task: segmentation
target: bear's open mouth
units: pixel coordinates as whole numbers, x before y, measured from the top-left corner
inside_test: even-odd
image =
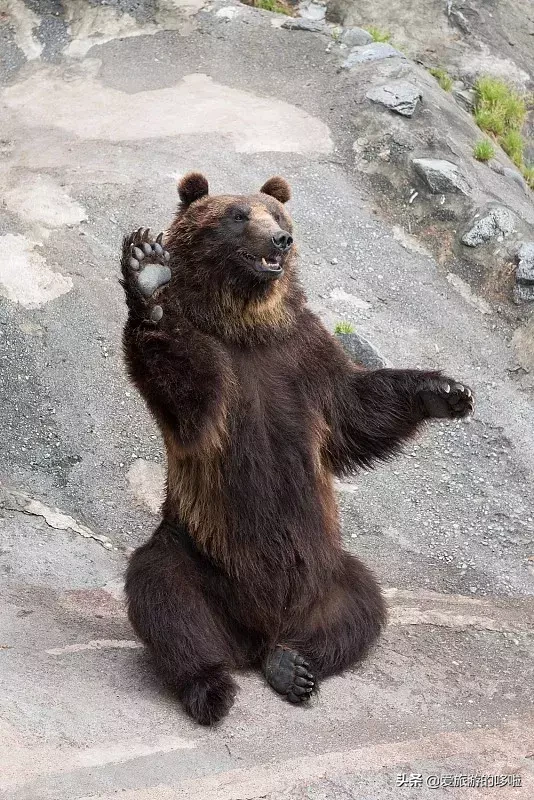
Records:
[[[273,260],[267,260],[265,257],[259,258],[244,250],[239,250],[238,253],[239,257],[258,273],[262,273],[273,276],[278,276],[283,272],[282,259],[282,254],[274,256]]]

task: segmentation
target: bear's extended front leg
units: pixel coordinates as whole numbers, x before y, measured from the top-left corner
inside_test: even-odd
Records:
[[[213,339],[194,328],[182,315],[175,300],[166,307],[167,288],[172,276],[161,235],[154,241],[149,235],[149,230],[140,229],[124,239],[121,262],[123,281],[129,313],[123,336],[124,353],[129,374],[157,420],[172,431],[180,446],[186,449],[194,448],[220,439],[228,402],[229,388],[232,384],[231,371],[226,353]]]
[[[419,425],[431,418],[459,418],[467,416],[473,411],[474,403],[471,389],[437,372],[428,372],[420,370],[381,369],[374,371],[353,370],[342,375],[336,384],[336,396],[331,408],[331,440],[328,451],[337,470],[344,471],[355,465],[367,466],[377,459],[385,459],[396,451],[404,440],[412,436]]]

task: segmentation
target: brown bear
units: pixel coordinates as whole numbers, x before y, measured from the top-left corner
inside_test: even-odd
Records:
[[[143,228],[124,239],[121,266],[129,314],[124,333],[124,352],[129,373],[160,427],[166,445],[168,468],[163,520],[149,541],[134,552],[127,571],[126,586],[130,622],[151,652],[156,669],[193,718],[204,725],[216,722],[228,712],[237,689],[229,671],[247,667],[259,667],[270,685],[294,704],[308,700],[321,678],[339,672],[362,659],[385,625],[386,611],[379,587],[368,568],[342,547],[333,479],[391,456],[429,417],[464,417],[474,408],[470,389],[436,372],[402,369],[363,370],[354,365],[308,306],[298,278],[291,219],[285,207],[291,189],[283,178],[271,178],[252,196],[210,196],[206,177],[192,172],[179,182],[180,205],[163,244],[162,234],[154,241]]]

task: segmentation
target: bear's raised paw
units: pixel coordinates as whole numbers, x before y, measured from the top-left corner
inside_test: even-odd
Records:
[[[163,318],[163,308],[158,305],[151,306],[150,300],[171,280],[171,271],[168,265],[171,256],[162,245],[163,233],[159,234],[155,240],[150,236],[150,229],[140,228],[124,239],[121,265],[123,276],[123,283],[131,307],[135,305],[134,298],[141,302],[136,304],[142,306],[151,323],[157,324]]]

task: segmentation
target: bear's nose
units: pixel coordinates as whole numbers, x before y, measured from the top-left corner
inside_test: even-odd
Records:
[[[288,250],[291,246],[293,242],[292,236],[288,233],[282,230],[280,230],[272,236],[272,241],[275,247],[280,250],[284,252]]]

